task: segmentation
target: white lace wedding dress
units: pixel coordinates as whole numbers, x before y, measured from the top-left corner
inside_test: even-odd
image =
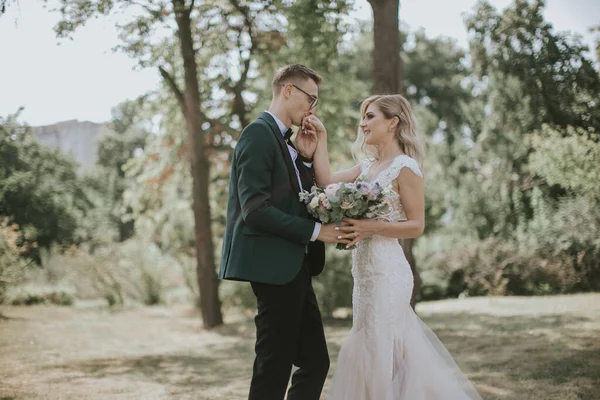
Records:
[[[433,332],[419,318],[409,305],[413,287],[413,274],[397,239],[375,235],[359,242],[353,252],[352,274],[354,279],[353,300],[353,326],[339,353],[336,371],[327,396],[327,400],[469,400],[481,398]],[[423,176],[416,161],[405,155],[396,157],[388,168],[380,173],[373,181],[389,189],[403,167],[410,168],[416,175]],[[401,221],[406,219],[399,196],[390,189],[390,200],[393,210],[386,218],[390,221]],[[365,177],[371,164],[365,160],[359,179]]]

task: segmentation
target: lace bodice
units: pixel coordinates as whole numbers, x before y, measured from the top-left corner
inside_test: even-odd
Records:
[[[412,291],[413,279],[411,270],[397,239],[379,235],[373,235],[358,242],[357,247],[353,252],[353,261],[352,274],[354,278],[353,305],[354,311],[353,318],[355,327],[379,327],[379,316],[381,311],[389,307],[396,308],[409,303]],[[416,175],[423,176],[416,161],[407,155],[400,155],[393,160],[391,164],[372,179],[370,183],[377,183],[383,188],[387,200],[391,208],[390,212],[377,218],[393,222],[407,220],[399,195],[393,190],[393,182],[398,176],[403,167],[409,167]],[[398,313],[385,318],[390,333],[399,329],[402,324],[401,317]],[[357,179],[365,179],[374,161],[364,160],[361,166],[361,173]],[[375,286],[394,288],[389,290],[375,290]],[[366,329],[366,335],[370,337],[376,330]],[[376,334],[381,337],[382,333]]]
[[[422,173],[416,161],[412,158],[406,155],[400,155],[395,158],[389,166],[378,174],[370,183],[378,183],[385,191],[387,199],[391,206],[390,213],[380,216],[380,219],[384,219],[390,222],[396,222],[406,220],[406,215],[399,196],[393,189],[393,182],[399,174],[402,168],[406,167],[410,169],[417,175],[423,177]],[[361,163],[361,173],[356,180],[366,180],[365,178],[374,161],[366,159]]]

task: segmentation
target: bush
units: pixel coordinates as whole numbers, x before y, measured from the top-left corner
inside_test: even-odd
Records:
[[[506,282],[500,280],[503,274],[498,272],[498,259],[503,257],[499,254],[495,255],[490,254],[484,243],[475,239],[460,241],[456,240],[452,237],[442,235],[419,239],[415,250],[416,256],[420,262],[418,266],[420,270],[423,283],[421,295],[421,299],[426,300],[431,298],[457,297],[461,294],[477,295],[488,294],[505,294]]]
[[[6,291],[10,288],[15,286],[24,281],[30,262],[22,256],[27,252],[28,248],[19,244],[18,238],[20,237],[17,224],[9,224],[8,218],[0,218],[0,303],[3,302]]]
[[[352,308],[352,302],[353,279],[351,273],[352,264],[351,251],[343,250],[337,250],[334,246],[326,245],[326,253],[325,266],[322,272],[319,276],[313,278],[313,287],[316,294],[323,317],[331,317],[336,309],[341,308]]]
[[[331,317],[334,311],[339,308],[343,308],[352,307],[352,293],[353,285],[351,273],[351,252],[338,250],[331,246],[326,246],[326,262],[323,272],[312,280],[313,287],[318,300],[319,306],[323,317]],[[224,309],[237,309],[247,313],[249,315],[253,315],[256,310],[256,298],[249,283],[230,281],[225,280],[220,283],[220,296],[222,303]]]
[[[23,286],[12,288],[7,292],[4,303],[16,306],[42,304],[51,304],[65,306],[69,306],[73,304],[75,300],[73,289],[66,287],[45,285],[27,284]]]
[[[538,266],[545,274],[548,279],[545,283],[554,292],[600,291],[600,202],[589,198],[580,197],[563,199],[555,206],[549,204],[538,206],[538,210],[533,221],[529,225],[527,231],[519,233],[518,240],[524,252],[530,252],[538,262]]]
[[[536,206],[536,214],[524,229],[515,233],[513,238],[491,237],[483,240],[465,237],[458,238],[448,233],[423,239],[418,242],[417,255],[425,284],[434,286],[433,291],[443,291],[448,298],[462,295],[543,295],[600,290],[600,208],[594,200],[583,198],[571,198],[560,201],[556,206],[549,204]]]
[[[156,305],[164,302],[164,295],[165,283],[163,279],[169,267],[177,267],[177,262],[167,256],[163,255],[159,248],[154,243],[147,241],[140,241],[135,239],[124,242],[120,245],[118,268],[122,273],[120,281],[124,284],[127,295],[147,305]]]
[[[38,246],[31,246],[28,256],[39,263],[38,249],[47,248],[56,243],[73,243],[79,241],[80,223],[86,220],[85,216],[90,207],[90,202],[81,187],[81,181],[77,174],[77,166],[70,157],[63,154],[58,150],[50,148],[39,143],[29,127],[18,122],[19,113],[5,118],[0,118],[0,213],[19,225],[22,242],[37,242]]]
[[[256,298],[252,290],[250,283],[225,280],[220,282],[219,291],[223,309],[228,310],[234,309],[239,310],[250,316],[255,314],[256,308]]]
[[[120,305],[124,303],[124,294],[117,273],[117,252],[106,248],[99,249],[91,255],[85,247],[71,247],[65,250],[57,246],[50,251],[42,252],[42,269],[45,275],[39,279],[45,282],[66,281],[74,287],[77,298],[82,299],[91,299],[102,298],[106,300],[109,306]]]
[[[121,305],[130,300],[148,305],[155,305],[165,302],[165,291],[170,288],[179,288],[185,286],[180,264],[174,259],[163,254],[154,243],[134,238],[121,243],[116,243],[111,247],[102,247],[91,253],[84,247],[73,247],[66,249],[56,248],[42,255],[43,282],[66,282],[74,288],[77,298],[87,299],[104,298],[110,306]]]

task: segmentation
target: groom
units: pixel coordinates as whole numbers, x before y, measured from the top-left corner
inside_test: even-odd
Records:
[[[279,68],[272,81],[273,98],[269,108],[243,130],[233,153],[230,178],[226,230],[224,238],[219,278],[250,282],[257,301],[255,358],[249,396],[249,400],[284,400],[292,367],[298,367],[292,378],[292,383],[287,395],[287,400],[318,400],[329,368],[329,359],[320,313],[310,277],[320,274],[324,265],[324,242],[347,243],[338,237],[334,224],[322,225],[311,218],[298,195],[302,189],[309,190],[313,183],[312,157],[317,143],[307,135],[297,135],[296,146],[290,141],[292,125],[301,127],[305,117],[314,114],[318,99],[318,86],[323,79],[315,72],[299,63]]]

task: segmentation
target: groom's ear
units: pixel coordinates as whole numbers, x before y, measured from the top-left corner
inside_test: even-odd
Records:
[[[291,97],[292,93],[292,84],[288,83],[284,83],[282,89],[281,94],[287,99],[289,99]]]

